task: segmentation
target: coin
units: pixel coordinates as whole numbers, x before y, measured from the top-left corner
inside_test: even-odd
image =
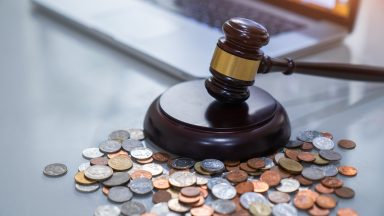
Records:
[[[315,156],[311,153],[307,152],[299,152],[297,156],[297,157],[300,161],[309,162],[313,162],[315,160]]]
[[[209,178],[205,176],[198,174],[196,174],[196,184],[199,185],[204,185],[208,183]]]
[[[313,181],[317,181],[323,179],[325,176],[324,171],[318,168],[314,167],[305,167],[301,173],[302,176],[308,179]]]
[[[121,150],[115,153],[108,154],[107,157],[110,159],[114,157],[122,155],[123,156],[129,157],[128,153],[124,150]]]
[[[168,189],[170,186],[168,179],[169,178],[161,177],[160,177],[152,180],[154,187],[155,188],[159,190],[161,190]]]
[[[320,132],[321,134],[321,136],[326,137],[330,139],[333,139],[333,135],[329,132]]]
[[[240,161],[236,160],[227,160],[225,161],[224,162],[225,166],[231,166],[229,167],[238,166],[240,163]]]
[[[130,138],[136,140],[143,140],[145,139],[145,135],[143,130],[141,129],[131,128],[126,130],[130,133]]]
[[[303,142],[299,140],[290,140],[286,145],[285,143],[285,147],[288,148],[297,148],[303,145]]]
[[[43,172],[46,176],[55,177],[62,176],[66,174],[67,173],[67,169],[66,165],[59,163],[48,164],[44,169]]]
[[[121,212],[122,214],[127,216],[136,215],[140,215],[144,213],[145,213],[146,209],[144,205],[138,202],[134,201],[130,201],[123,203],[123,205],[121,207]]]
[[[348,177],[355,176],[357,175],[357,169],[351,166],[339,166],[338,169],[339,173],[345,176],[350,176]]]
[[[296,137],[300,140],[306,142],[313,142],[311,141],[317,137],[320,137],[321,135],[321,133],[317,131],[309,130],[307,131],[303,131],[299,132],[298,136]]]
[[[255,202],[250,204],[249,211],[253,214],[251,215],[263,216],[267,216],[271,215],[272,211],[271,207],[269,205],[262,202]]]
[[[150,164],[146,164],[142,166],[142,169],[151,173],[153,175],[151,176],[156,176],[162,174],[163,172],[163,167],[161,165],[153,163],[148,163]]]
[[[212,173],[216,173],[221,172],[224,170],[224,163],[219,160],[213,159],[206,159],[202,161],[201,160],[201,165],[202,169],[203,169],[208,172]]]
[[[296,208],[303,210],[310,209],[314,204],[315,200],[314,200],[309,196],[305,194],[301,194],[299,193],[294,196],[293,202]]]
[[[90,163],[91,162],[87,162],[80,164],[78,168],[79,173],[80,172],[83,171],[89,167],[91,166]]]
[[[265,161],[261,158],[252,158],[248,160],[247,163],[248,166],[254,169],[260,169],[264,167],[265,165]]]
[[[90,164],[93,165],[107,165],[108,163],[108,158],[106,157],[97,157],[99,158],[94,158],[90,160]]]
[[[348,199],[353,198],[355,194],[354,190],[348,187],[344,187],[346,186],[342,187],[337,189],[335,189],[335,194],[339,197],[346,199]]]
[[[118,130],[111,132],[109,135],[109,139],[111,140],[115,140],[120,142],[124,142],[123,141],[130,138],[130,133],[128,131],[124,130]]]
[[[211,216],[214,212],[214,210],[210,207],[206,205],[202,205],[201,207],[197,207],[193,208],[190,209],[190,213],[194,216]]]
[[[280,186],[276,187],[277,190],[281,192],[288,193],[290,193],[295,191],[300,187],[300,183],[295,179],[289,178],[287,179],[282,179],[280,183]]]
[[[342,158],[341,154],[332,150],[321,150],[320,152],[319,150],[319,155],[323,158],[329,161],[338,161],[342,159]]]
[[[278,163],[278,162],[281,158],[285,158],[285,154],[283,153],[278,153],[274,155],[274,161],[277,165]]]
[[[267,183],[270,187],[274,187],[278,185],[280,183],[281,179],[281,177],[279,173],[275,171],[271,170],[267,170],[269,171],[265,171],[260,177],[260,180]]]
[[[330,210],[328,209],[324,209],[320,208],[315,205],[307,212],[311,215],[314,216],[328,216],[330,214]]]
[[[290,201],[290,197],[289,194],[278,191],[273,191],[268,193],[268,199],[272,202],[276,204],[281,203],[287,203]]]
[[[100,181],[107,179],[112,176],[113,172],[113,171],[110,167],[101,165],[93,165],[95,166],[91,166],[84,171],[84,175],[89,179],[93,180]]]
[[[296,174],[300,174],[303,169],[303,166],[301,164],[294,160],[286,158],[281,158],[278,163],[280,167],[289,172],[292,173]]]
[[[254,191],[254,187],[252,182],[248,182],[248,181],[246,182],[242,182],[236,185],[235,188],[238,194],[242,194],[248,192],[252,192]]]
[[[182,188],[180,192],[181,192],[182,195],[189,197],[195,197],[200,195],[200,191],[199,187],[186,187]]]
[[[284,152],[286,157],[296,161],[299,161],[298,157],[299,151],[294,149],[285,149]]]
[[[121,185],[125,184],[129,181],[130,177],[130,175],[128,173],[124,172],[115,172],[110,178],[105,181],[102,182],[102,184],[108,187],[120,186]]]
[[[316,203],[319,207],[323,208],[328,209],[334,208],[336,205],[336,201],[332,196],[326,195],[321,195],[316,199]]]
[[[272,212],[274,216],[297,216],[298,214],[297,210],[291,205],[290,205],[286,203],[281,203],[274,206],[273,207]]]
[[[232,171],[231,171],[226,175],[226,179],[230,181],[230,182],[237,183],[242,182],[247,180],[248,176],[248,175],[245,171],[239,170],[234,170]]]
[[[316,160],[312,163],[319,165],[325,165],[329,163],[329,161],[324,159],[321,157],[320,156],[317,152],[315,155],[314,153],[315,159]]]
[[[226,183],[221,183],[214,185],[211,191],[212,193],[216,198],[228,200],[229,199],[231,199],[235,197],[237,192],[236,193],[236,189],[232,186]]]
[[[254,192],[260,193],[264,193],[264,192],[268,191],[269,187],[269,186],[266,182],[255,180],[257,181],[252,181],[253,186],[254,190]]]
[[[264,170],[268,170],[272,168],[274,165],[275,167],[275,165],[272,159],[267,157],[264,157],[263,159],[265,163],[265,166],[261,169]]]
[[[215,212],[219,213],[220,214],[230,214],[234,212],[236,208],[236,204],[233,202],[229,200],[225,200],[219,199],[212,202],[211,205]]]
[[[221,183],[225,183],[230,185],[230,181],[229,183],[226,179],[219,177],[216,177],[209,179],[207,185],[210,190],[212,190],[213,187],[217,184]]]
[[[169,176],[169,183],[174,186],[177,187],[185,187],[190,186],[196,183],[196,177],[193,173],[183,172],[175,172]]]
[[[331,165],[319,166],[312,165],[311,167],[315,167],[324,171],[324,174],[326,177],[335,176],[338,174],[338,170],[336,166],[335,165]]]
[[[356,147],[356,143],[351,140],[345,139],[343,139],[338,142],[338,146],[342,147],[340,148],[349,149],[354,149]]]
[[[354,210],[350,208],[340,208],[339,210],[338,208],[337,215],[338,216],[358,216],[358,213]]]
[[[313,149],[314,148],[313,144],[308,142],[304,142],[302,146],[301,147],[302,150],[305,151],[309,151]]]
[[[321,184],[322,184],[327,187],[332,188],[339,188],[343,186],[343,182],[342,180],[335,177],[328,177],[324,178],[321,182]]]
[[[240,203],[245,209],[249,209],[250,205],[257,202],[263,203],[268,205],[268,200],[262,195],[258,193],[252,192],[248,192],[243,194],[240,196]]]
[[[157,152],[152,155],[152,156],[155,161],[162,163],[164,163],[168,161],[170,157],[169,154],[168,154],[164,152]]]
[[[170,193],[164,190],[160,190],[156,192],[155,192],[152,197],[152,202],[156,204],[159,203],[163,202],[167,202],[172,198]]]
[[[182,213],[186,212],[190,210],[190,207],[186,205],[182,204],[177,200],[179,199],[172,199],[168,201],[168,208],[173,211],[177,212]]]
[[[178,197],[179,202],[185,204],[191,205],[195,204],[200,200],[200,196],[199,195],[195,197],[190,197],[184,196],[184,195],[180,193]]]
[[[121,148],[121,143],[119,141],[111,140],[107,140],[103,142],[99,145],[99,147],[100,151],[108,154],[118,152]]]
[[[240,168],[240,166],[231,166],[233,167],[229,166],[227,166],[224,168],[228,171],[239,170]]]
[[[315,186],[315,190],[320,193],[327,194],[333,193],[335,191],[333,190],[335,189],[326,187],[320,183]]]
[[[284,178],[288,178],[291,177],[291,174],[282,169],[278,166],[275,166],[273,167],[269,170],[278,172],[282,179]]]
[[[82,153],[83,157],[87,159],[90,159],[104,156],[104,153],[100,152],[99,148],[86,148],[88,149],[84,149]]]
[[[297,194],[304,195],[310,197],[313,201],[317,201],[316,200],[319,195],[318,193],[309,189],[299,189],[299,192],[298,190]]]
[[[131,190],[133,192],[137,194],[146,194],[152,191],[153,187],[152,181],[150,179],[144,178],[138,178],[131,180],[128,186]]]
[[[247,163],[241,163],[240,165],[240,169],[248,173],[258,172],[257,171],[259,170],[249,167]]]
[[[326,137],[318,137],[314,138],[312,142],[315,147],[320,150],[330,150],[334,148],[334,142],[330,139]]]
[[[131,178],[132,179],[143,178],[152,179],[152,175],[149,171],[141,170],[138,170],[134,171],[134,172],[130,174]]]
[[[133,195],[131,191],[130,191],[128,187],[122,186],[117,186],[109,188],[108,199],[114,202],[120,203],[128,201],[132,199]]]
[[[152,213],[159,216],[179,216],[179,214],[175,213],[171,213],[168,207],[168,203],[166,202],[160,202],[162,203],[158,203],[154,205],[153,205],[150,211],[150,213]]]
[[[151,156],[150,158],[141,160],[142,159],[136,159],[136,162],[140,164],[145,164],[152,163],[153,162],[153,158]]]
[[[301,175],[297,175],[299,176],[295,176],[294,178],[299,181],[300,184],[304,186],[308,186],[312,185],[313,182],[311,180],[307,179]]]
[[[131,168],[133,164],[131,160],[128,157],[121,155],[114,157],[108,160],[108,165],[113,169],[117,171],[123,171],[127,170]]]
[[[133,139],[127,139],[122,142],[122,147],[125,151],[130,152],[134,149],[140,147],[144,147],[143,143],[140,141]]]
[[[76,190],[78,190],[78,191],[86,193],[93,192],[99,189],[100,187],[100,185],[98,184],[83,185],[79,184],[76,183],[75,186]]]
[[[75,177],[75,182],[79,184],[86,185],[90,185],[95,183],[96,181],[85,178],[84,171],[80,171],[82,172],[78,172],[75,176],[74,179]]]
[[[195,162],[193,159],[189,158],[176,158],[171,161],[171,167],[175,169],[188,169],[194,166]]]
[[[201,166],[201,162],[197,162],[194,164],[194,168],[196,172],[202,175],[211,175],[211,173],[204,170],[203,170]]]
[[[121,211],[119,207],[111,205],[104,205],[97,207],[94,213],[94,216],[119,216]]]

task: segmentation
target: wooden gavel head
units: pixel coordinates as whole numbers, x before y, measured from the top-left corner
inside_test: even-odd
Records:
[[[240,103],[248,99],[250,93],[247,87],[253,85],[255,76],[258,70],[260,63],[263,58],[263,52],[259,49],[269,43],[269,35],[265,27],[251,20],[243,18],[232,18],[224,23],[223,28],[224,35],[226,36],[219,39],[210,65],[210,71],[212,76],[205,81],[205,86],[209,94],[219,101],[225,103],[231,103],[233,104]]]

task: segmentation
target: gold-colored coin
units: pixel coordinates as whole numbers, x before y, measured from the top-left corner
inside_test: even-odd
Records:
[[[136,159],[136,162],[140,164],[147,164],[153,162],[153,158],[151,156],[150,158],[144,159],[140,160],[142,159]]]
[[[196,172],[202,175],[210,175],[212,174],[206,171],[201,168],[201,162],[197,162],[194,164],[194,168]]]
[[[321,158],[319,154],[314,154],[315,158],[316,159],[312,162],[315,164],[320,165],[325,165],[329,163],[329,161],[322,158]]]
[[[82,172],[78,172],[75,176],[74,178],[75,178],[76,183],[86,185],[90,185],[96,183],[96,181],[92,180],[86,178],[84,174],[84,171],[80,171]]]
[[[291,173],[296,174],[300,174],[303,169],[303,166],[298,162],[294,160],[287,158],[281,158],[278,163],[281,168]]]
[[[113,169],[117,171],[123,171],[127,170],[131,168],[133,164],[131,160],[127,157],[123,155],[118,155],[108,160],[108,165]]]

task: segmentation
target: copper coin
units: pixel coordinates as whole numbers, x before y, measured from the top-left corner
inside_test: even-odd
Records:
[[[299,152],[299,151],[292,149],[285,149],[284,154],[285,152],[285,156],[293,160],[298,161],[298,157],[297,159]]]
[[[336,204],[336,200],[331,196],[327,195],[321,195],[316,199],[316,203],[319,207],[327,209],[331,209],[335,207],[337,203]]]
[[[339,173],[345,176],[347,176],[351,177],[356,175],[357,173],[357,169],[351,166],[339,166],[338,169]]]
[[[278,172],[282,179],[291,177],[291,174],[289,173],[277,166],[275,166],[273,167],[269,170]]]
[[[350,208],[340,208],[339,210],[338,208],[337,215],[338,216],[358,216],[358,213],[354,210]]]
[[[293,200],[293,202],[296,208],[303,210],[305,210],[311,208],[314,204],[315,201],[309,196],[303,193],[300,193],[296,194]]]
[[[343,186],[343,182],[342,180],[335,177],[328,177],[324,178],[321,182],[324,186],[331,188],[339,188]]]
[[[335,194],[339,197],[346,199],[348,199],[353,198],[355,194],[354,190],[348,187],[340,187],[342,188],[335,189]]]
[[[90,164],[93,165],[107,165],[108,163],[108,158],[106,157],[96,157],[98,158],[94,158],[90,160]]]
[[[153,154],[152,157],[155,161],[162,163],[164,163],[168,161],[170,157],[169,154],[168,154],[164,152],[157,152]]]
[[[299,181],[302,186],[309,186],[313,184],[313,181],[310,180],[306,178],[301,175],[298,175],[294,177],[295,179]]]
[[[329,139],[333,139],[333,135],[329,132],[320,132],[321,136],[329,138]]]
[[[259,170],[250,167],[247,163],[241,163],[240,165],[240,169],[248,173],[256,172]]]
[[[253,186],[254,188],[254,192],[260,193],[264,193],[264,192],[268,191],[269,187],[269,185],[265,182],[257,180],[256,181],[252,181]]]
[[[186,204],[193,204],[199,201],[200,200],[200,196],[192,197],[188,197],[181,194],[179,194],[178,198],[179,202]]]
[[[281,203],[288,203],[290,200],[291,199],[289,194],[278,191],[272,191],[274,192],[269,192],[268,195],[268,199],[272,202],[276,204]]]
[[[142,178],[152,179],[152,174],[150,172],[143,170],[138,170],[134,171],[134,172],[130,174],[132,180],[133,179],[141,178],[144,177]]]
[[[239,170],[240,168],[240,166],[238,165],[236,166],[227,166],[225,167],[227,171]]]
[[[330,194],[334,192],[334,189],[332,188],[325,187],[325,186],[319,183],[319,184],[316,185],[315,188],[316,191],[323,194]]]
[[[211,216],[214,212],[214,210],[210,207],[206,205],[204,205],[200,207],[192,208],[190,209],[190,213],[194,216]]]
[[[260,169],[264,167],[265,167],[265,163],[264,159],[260,158],[252,158],[248,160],[247,163],[248,166],[254,169]]]
[[[168,189],[170,186],[169,182],[167,178],[159,177],[160,178],[153,179],[153,184],[154,188],[159,189],[157,190],[161,190]]]
[[[108,196],[109,190],[109,188],[104,186],[102,189],[103,194],[106,196]]]
[[[205,200],[203,196],[199,196],[200,200],[199,198],[199,201],[193,204],[190,204],[191,207],[197,207],[202,206],[205,202]]]
[[[314,148],[313,144],[308,142],[304,142],[304,143],[301,147],[302,150],[305,151],[309,151],[313,149]]]
[[[236,185],[235,187],[238,194],[242,194],[248,192],[252,192],[254,191],[254,187],[252,182],[248,182],[249,181],[245,182],[242,182]]]
[[[330,214],[330,210],[328,209],[324,209],[320,208],[315,205],[307,212],[312,216],[328,216]]]
[[[266,171],[260,176],[260,180],[267,183],[270,186],[268,187],[273,187],[279,185],[281,180],[281,177],[279,173],[275,171],[269,170],[267,171]]]
[[[152,202],[156,204],[162,202],[167,202],[172,198],[170,193],[164,190],[160,190],[156,192],[155,192],[152,197]]]
[[[354,149],[356,147],[356,143],[354,141],[346,139],[343,139],[338,142],[338,146],[342,147],[340,148],[349,149]]]
[[[200,187],[200,195],[204,197],[202,198],[207,198],[209,194],[207,188],[203,189],[205,188]]]
[[[129,157],[129,155],[126,151],[122,150],[119,151],[115,153],[108,154],[107,157],[110,159],[114,157],[122,155],[128,157]]]
[[[226,160],[228,161],[224,161],[225,166],[231,166],[229,167],[238,166],[240,163],[240,161],[234,160]]]
[[[136,159],[136,162],[140,164],[147,164],[153,162],[153,158],[151,156],[150,158],[144,159]]]
[[[245,171],[239,170],[234,170],[230,172],[226,175],[226,179],[233,183],[239,183],[247,180],[248,176],[248,175]]]
[[[300,161],[309,162],[313,162],[315,160],[315,156],[311,153],[307,152],[302,152],[298,153],[297,157]]]
[[[199,196],[201,192],[199,187],[195,187],[189,186],[191,187],[185,187],[180,190],[182,191],[180,191],[182,195],[189,197],[194,197]]]
[[[283,169],[291,173],[296,174],[300,174],[303,169],[303,166],[298,162],[294,160],[287,158],[281,158],[279,161],[279,166]]]
[[[313,202],[314,200],[314,203],[319,195],[317,192],[307,189],[302,189],[304,190],[299,190],[297,194],[305,195],[312,198]]]

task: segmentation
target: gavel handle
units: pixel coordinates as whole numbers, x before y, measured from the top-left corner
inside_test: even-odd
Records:
[[[287,75],[294,73],[327,77],[343,79],[363,81],[380,82],[384,82],[384,68],[364,65],[341,64],[337,63],[318,63],[300,62],[296,62],[288,58],[284,59],[280,59],[272,58],[268,56],[264,56],[259,66],[258,73],[262,73],[277,72],[281,71]]]

